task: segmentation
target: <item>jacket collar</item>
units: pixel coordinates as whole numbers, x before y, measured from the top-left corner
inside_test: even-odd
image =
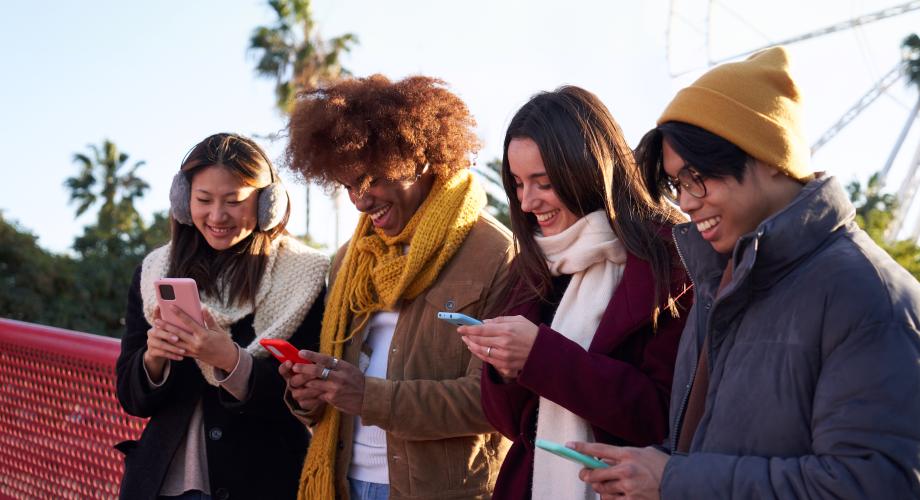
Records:
[[[822,246],[829,236],[838,229],[854,220],[855,210],[839,183],[834,177],[819,175],[816,179],[805,185],[797,197],[786,207],[762,222],[754,231],[740,237],[733,251],[735,271],[732,281],[740,281],[751,273],[753,286],[757,288],[768,288]],[[709,283],[722,274],[727,257],[714,251],[709,243],[703,239],[693,224],[687,223],[675,227],[674,236],[677,247],[692,278],[695,283]]]

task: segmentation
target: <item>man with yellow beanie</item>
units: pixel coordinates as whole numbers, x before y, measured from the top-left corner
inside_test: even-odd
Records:
[[[603,495],[652,498],[919,498],[920,490],[920,284],[884,252],[854,222],[854,209],[837,179],[809,171],[809,150],[802,133],[800,95],[789,73],[787,52],[779,46],[755,54],[746,60],[714,68],[675,96],[653,129],[642,140],[635,154],[651,197],[669,196],[692,220],[673,229],[680,256],[695,285],[696,302],[690,312],[678,352],[670,406],[670,437],[664,448],[629,448],[587,443],[569,443],[574,449],[606,459],[612,467],[582,471],[581,478]]]

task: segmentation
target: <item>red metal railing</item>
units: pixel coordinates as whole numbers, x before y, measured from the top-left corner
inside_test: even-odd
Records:
[[[145,421],[125,414],[116,399],[114,366],[119,350],[119,340],[5,319],[0,319],[0,498],[116,498],[123,469],[122,455],[112,447],[116,442],[139,437]]]

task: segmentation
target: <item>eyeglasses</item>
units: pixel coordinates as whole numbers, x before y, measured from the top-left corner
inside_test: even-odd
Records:
[[[695,198],[704,198],[707,194],[706,186],[703,177],[694,169],[690,165],[685,165],[678,173],[677,178],[675,179],[665,175],[662,181],[661,191],[669,198],[676,203],[679,203],[680,195],[683,190]]]
[[[416,182],[420,178],[420,173],[402,178],[396,179],[381,178],[366,176],[361,177],[360,180],[353,185],[339,181],[341,187],[351,194],[360,197],[364,195],[367,190],[373,187],[384,186],[397,186],[395,185],[407,186]]]

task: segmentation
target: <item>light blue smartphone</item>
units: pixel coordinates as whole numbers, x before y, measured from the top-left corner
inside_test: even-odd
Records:
[[[609,467],[609,464],[554,442],[541,439],[537,439],[534,444],[538,447],[565,459],[576,462],[589,468],[595,469]]]
[[[437,312],[437,318],[458,326],[472,326],[483,325],[482,321],[468,316],[461,313],[441,312]]]

